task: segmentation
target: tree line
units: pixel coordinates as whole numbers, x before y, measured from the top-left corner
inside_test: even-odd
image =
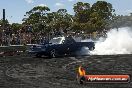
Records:
[[[98,30],[102,31],[102,30],[107,28],[107,26],[112,19],[113,19],[114,15],[114,10],[111,4],[105,1],[97,1],[97,2],[92,5],[91,5],[88,3],[78,2],[73,6],[74,14],[72,15],[68,13],[66,9],[59,9],[58,11],[54,12],[50,12],[50,8],[46,6],[37,6],[33,8],[29,11],[27,11],[24,18],[22,19],[23,23],[21,24],[17,23],[13,23],[10,27],[11,28],[15,31],[16,30],[22,29],[27,31],[31,29],[31,31],[36,32],[50,32],[54,31],[63,30],[64,32],[68,32],[66,31],[70,30],[78,32],[82,31],[89,32],[93,32]],[[7,24],[9,23],[7,22],[6,22]]]
[[[132,25],[132,13],[129,14],[131,15],[124,15],[126,16],[120,15],[115,16],[115,19],[114,17],[113,22],[108,26],[111,28],[118,28],[116,29],[123,27],[130,27],[131,29]]]
[[[5,20],[4,22],[5,28],[4,28],[6,32],[5,32],[8,36],[8,33],[12,33],[17,35],[20,33],[29,33],[37,37],[34,38],[38,39],[38,36],[45,35],[47,36],[49,34],[54,34],[57,32],[62,32],[66,34],[69,32],[81,33],[82,32],[88,33],[99,32],[103,32],[104,30],[108,30],[111,28],[117,27],[122,24],[121,18],[122,20],[122,16],[116,16],[115,11],[113,8],[111,3],[104,1],[98,1],[91,5],[90,4],[86,2],[87,3],[82,2],[78,2],[73,5],[73,8],[74,14],[69,14],[66,9],[59,9],[59,10],[55,12],[51,12],[49,7],[47,6],[36,6],[34,7],[30,10],[26,12],[23,19],[21,24],[17,23],[15,23],[9,24],[8,20]],[[4,21],[0,20],[0,27],[2,30],[3,26],[3,22]],[[130,20],[129,17],[124,17],[127,19],[125,20]],[[128,24],[129,25],[131,22],[128,23]]]

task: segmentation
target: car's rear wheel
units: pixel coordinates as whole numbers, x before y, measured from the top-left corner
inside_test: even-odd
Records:
[[[91,51],[95,49],[96,48],[92,47],[88,50],[92,50]]]

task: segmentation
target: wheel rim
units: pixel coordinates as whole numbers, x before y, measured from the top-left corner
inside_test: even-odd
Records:
[[[92,50],[90,51],[94,50],[94,48],[93,46],[90,50]]]

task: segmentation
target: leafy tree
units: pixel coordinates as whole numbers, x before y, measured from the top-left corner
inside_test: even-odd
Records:
[[[75,3],[73,8],[75,13],[74,20],[72,27],[72,29],[76,31],[77,32],[79,32],[83,30],[83,31],[87,29],[89,29],[89,25],[90,13],[90,8],[91,10],[90,5],[89,3],[77,2],[76,5]]]
[[[10,25],[7,19],[4,21],[2,18],[0,21],[0,25],[3,26],[4,25],[6,27],[10,26]]]
[[[47,17],[47,12],[51,10],[47,7],[45,6],[37,6],[35,7],[29,11],[27,12],[26,13],[27,18],[22,20],[24,20],[24,23],[22,24],[28,25],[33,27],[31,28],[35,29],[33,30],[37,32],[46,30],[47,26],[46,28],[46,23],[48,18]]]
[[[110,28],[114,28],[127,27],[132,27],[132,16],[130,15],[131,16],[125,15],[126,16],[120,15],[119,15],[115,16],[116,17],[112,20],[114,21],[109,25]]]
[[[105,1],[98,1],[92,5],[91,10],[93,12],[97,12],[99,14],[100,18],[104,19],[104,20],[108,19],[108,20],[112,19],[112,14],[113,16],[112,12],[114,11],[112,7],[112,4],[109,3]]]
[[[2,34],[2,30],[6,33],[8,32],[8,34],[10,30],[11,32],[10,27],[11,26],[6,18],[6,20],[1,19],[0,22],[0,28],[1,30],[0,30]]]
[[[83,23],[87,22],[89,20],[90,12],[90,4],[88,3],[79,2],[73,5],[75,6],[73,7],[75,14],[75,19],[74,20],[78,22]]]
[[[96,30],[98,30],[102,31],[104,28],[105,30],[108,25],[108,23],[109,23],[113,20],[114,14],[113,15],[114,9],[112,8],[112,4],[109,3],[105,1],[98,1],[92,5],[91,9],[91,13],[90,18],[92,19],[90,19],[92,23],[93,24],[97,25],[95,27]]]
[[[114,16],[113,11],[114,13],[114,9],[113,9],[111,4],[106,2],[107,1],[98,1],[92,5],[92,6],[91,8],[89,3],[87,3],[79,2],[74,5],[74,10],[75,14],[74,18],[73,29],[83,31],[81,30],[88,32],[93,32],[99,30],[99,31],[103,31],[103,29],[106,29],[108,25],[108,22],[109,24],[112,20]]]
[[[66,9],[60,9],[56,12],[53,12],[49,14],[49,18],[50,22],[49,24],[50,28],[51,28],[55,31],[56,29],[58,31],[63,30],[65,33],[67,30],[71,25],[72,19],[72,15],[68,14]]]
[[[16,23],[12,23],[11,26],[12,31],[15,33],[17,33],[17,31],[18,31],[22,28],[22,24]]]

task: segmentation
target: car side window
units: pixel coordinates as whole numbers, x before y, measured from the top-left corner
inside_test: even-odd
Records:
[[[63,43],[65,44],[69,44],[69,42],[66,38]]]
[[[71,44],[75,42],[75,40],[71,38],[66,38],[63,42],[63,44]]]

